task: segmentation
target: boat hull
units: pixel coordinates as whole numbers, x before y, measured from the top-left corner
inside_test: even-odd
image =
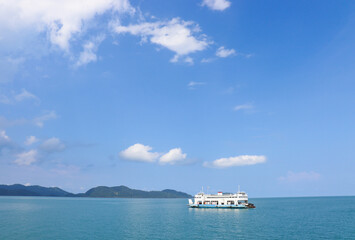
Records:
[[[192,208],[213,208],[230,209],[244,209],[248,208],[247,206],[243,205],[220,205],[204,204],[191,204],[193,205],[188,205]]]

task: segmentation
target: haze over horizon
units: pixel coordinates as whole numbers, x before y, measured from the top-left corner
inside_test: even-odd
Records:
[[[73,193],[83,192],[95,186],[115,186],[124,185],[134,189],[149,190],[173,189],[193,194],[208,186],[210,192],[235,192],[239,186],[251,197],[314,196],[355,195],[355,146],[355,84],[354,80],[355,72],[355,3],[350,1],[291,1],[183,0],[160,1],[156,0],[91,0],[51,1],[0,0],[0,184],[24,184],[59,187]]]

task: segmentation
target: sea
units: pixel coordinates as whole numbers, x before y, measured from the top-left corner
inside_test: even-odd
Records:
[[[355,197],[309,197],[287,198],[258,198],[249,200],[256,205],[256,209],[196,209],[188,208],[186,199],[120,199],[86,198],[34,197],[0,197],[0,240],[16,239],[31,240],[42,240],[96,239],[100,240],[127,239],[282,239],[355,239]]]

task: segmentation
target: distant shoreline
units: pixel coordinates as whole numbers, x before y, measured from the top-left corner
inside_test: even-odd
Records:
[[[170,189],[166,189],[161,191],[146,191],[134,189],[124,186],[109,187],[105,186],[100,186],[89,189],[86,193],[80,193],[76,194],[65,191],[57,187],[44,187],[36,185],[31,186],[27,186],[20,184],[14,184],[12,185],[0,185],[0,196],[20,196],[27,197],[31,196],[36,197],[59,197],[98,198],[150,198],[154,199],[159,198],[191,198],[192,196],[186,193]]]

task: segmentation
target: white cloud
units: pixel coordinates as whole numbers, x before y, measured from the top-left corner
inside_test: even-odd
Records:
[[[121,13],[126,12],[132,13],[134,10],[131,6],[128,0],[30,0],[32,1],[24,0],[0,0],[0,19],[1,25],[0,27],[9,29],[13,31],[20,31],[29,28],[34,30],[39,33],[47,31],[48,37],[52,44],[59,46],[63,50],[68,51],[69,49],[70,42],[75,34],[80,34],[83,30],[83,25],[95,17],[109,11]]]
[[[27,137],[26,142],[25,140],[25,145],[31,145],[39,141],[35,136],[31,136]]]
[[[80,54],[78,61],[76,62],[76,66],[80,66],[85,65],[91,62],[95,62],[97,61],[97,57],[96,52],[98,48],[98,45],[104,40],[105,36],[103,35],[99,35],[91,41],[86,42],[83,46],[83,50]]]
[[[216,52],[216,56],[223,58],[225,58],[231,56],[236,55],[236,51],[233,49],[227,49],[223,46],[221,47],[219,47]]]
[[[29,150],[29,151],[18,154],[17,154],[16,158],[14,162],[18,165],[27,165],[27,166],[32,164],[36,162],[37,160],[37,154],[38,156],[37,150]]]
[[[289,171],[286,176],[283,176],[279,178],[280,181],[287,182],[291,182],[310,181],[315,181],[320,179],[321,175],[318,173],[313,171],[307,172],[308,171],[299,172],[295,172]]]
[[[56,113],[54,112],[56,111],[51,111],[43,115],[38,117],[33,120],[34,124],[38,126],[38,127],[42,127],[44,126],[44,122],[52,119],[56,119],[57,117]]]
[[[243,110],[253,109],[255,107],[251,104],[241,104],[243,105],[238,105],[234,107],[234,111],[238,111]]]
[[[184,161],[186,158],[187,154],[183,153],[181,148],[175,148],[173,149],[172,149],[167,153],[160,157],[160,158],[159,162],[163,164],[173,164]]]
[[[202,5],[202,6],[206,6],[213,10],[223,11],[229,7],[230,7],[231,3],[230,1],[226,0],[203,0]]]
[[[131,33],[129,34],[140,36],[144,42],[148,40],[152,43],[166,48],[172,51],[176,54],[171,60],[171,62],[177,62],[180,56],[187,55],[195,52],[204,50],[209,44],[204,35],[195,36],[200,30],[199,26],[193,22],[180,20],[179,18],[174,18],[169,21],[145,22],[135,25],[121,26],[117,26],[114,28],[115,32],[119,34],[124,33]],[[185,61],[191,62],[190,60],[185,58]]]
[[[208,167],[221,168],[225,168],[238,166],[253,165],[266,162],[266,157],[261,155],[240,155],[240,156],[225,158],[221,158],[216,160],[212,162],[204,162],[203,166]]]
[[[0,145],[5,144],[10,142],[10,138],[9,138],[4,130],[0,131]]]
[[[64,143],[62,143],[60,139],[54,137],[49,139],[48,139],[41,144],[40,149],[46,152],[56,152],[63,151],[66,147]]]
[[[152,148],[152,147],[138,143],[137,143],[120,152],[119,154],[123,159],[135,161],[148,162],[154,162],[160,155],[160,154],[155,152],[151,152]]]

